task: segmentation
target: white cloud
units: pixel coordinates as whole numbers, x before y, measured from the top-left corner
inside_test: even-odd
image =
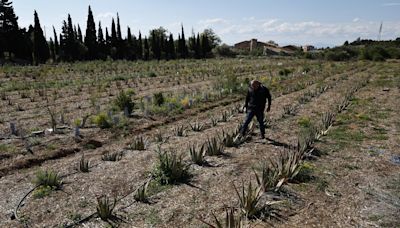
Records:
[[[381,5],[383,6],[387,6],[385,7],[392,6],[400,6],[400,3],[396,2],[398,3],[385,3]]]
[[[206,26],[214,25],[219,24],[225,24],[229,23],[228,21],[222,18],[211,18],[213,19],[208,19],[200,20],[198,23],[198,24]]]
[[[95,16],[95,20],[99,20],[106,19],[116,18],[116,14],[111,12],[107,12],[98,14]]]
[[[290,43],[294,44],[311,43],[321,43],[340,44],[347,40],[352,40],[360,37],[362,38],[375,39],[379,30],[380,22],[376,21],[367,21],[356,18],[348,22],[334,23],[330,23],[315,21],[305,21],[291,22],[278,19],[242,18],[238,20],[232,20],[224,24],[215,24],[210,27],[225,41],[230,44],[253,38],[257,38],[261,41],[274,40],[279,43]],[[382,37],[385,39],[393,39],[400,36],[400,21],[389,21],[383,23],[383,28]]]

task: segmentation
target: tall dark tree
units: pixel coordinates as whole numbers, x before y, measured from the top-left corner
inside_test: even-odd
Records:
[[[83,37],[81,29],[79,24],[78,23],[77,34],[77,40],[81,43],[83,43]]]
[[[68,13],[68,22],[64,21],[63,23],[62,32],[60,40],[60,55],[64,61],[72,61],[79,60],[80,56],[79,55],[80,46],[79,46],[75,36],[74,29],[71,16]]]
[[[55,46],[52,38],[51,37],[49,43],[50,55],[51,59],[55,62],[56,61]]]
[[[49,58],[50,56],[49,47],[47,42],[44,36],[42,28],[41,28],[38,15],[36,11],[34,11],[34,24],[33,45],[33,49],[34,63],[37,64],[46,62]]]
[[[122,40],[122,35],[121,31],[120,22],[119,14],[117,12],[117,35],[116,33],[117,40]]]
[[[117,52],[118,42],[116,28],[114,18],[112,19],[111,34],[110,51],[111,57],[114,59],[118,58],[117,57]]]
[[[94,20],[92,11],[90,5],[88,11],[88,15],[86,31],[84,42],[84,43],[88,50],[87,55],[87,59],[92,60],[97,58],[97,53],[98,49],[97,45],[97,41],[96,26]]]
[[[206,58],[211,56],[212,55],[211,50],[212,52],[212,47],[210,43],[210,39],[206,33],[203,33],[201,36],[201,44],[202,58]]]
[[[101,59],[105,59],[107,55],[108,51],[107,52],[107,47],[106,40],[104,38],[103,32],[101,24],[101,22],[99,22],[98,29],[97,44],[98,42],[98,57]],[[106,32],[108,33],[108,31]],[[108,34],[106,35],[108,36]]]
[[[126,43],[124,39],[122,37],[120,22],[119,14],[117,12],[117,31],[116,38],[117,36],[116,49],[116,54],[118,59],[122,59],[126,58],[127,54]]]
[[[127,30],[126,51],[126,58],[129,60],[135,60],[136,58],[136,43],[134,42],[134,38],[135,40],[137,39],[132,36],[130,27],[128,27]]]
[[[169,37],[168,44],[168,54],[167,58],[170,59],[175,59],[176,57],[176,53],[174,41],[172,32]]]
[[[145,60],[149,60],[149,59],[150,52],[149,45],[147,37],[145,37],[144,42],[143,58]]]
[[[60,44],[59,43],[57,34],[55,29],[53,25],[54,42],[54,52],[56,59],[54,60],[57,60],[59,53]]]
[[[139,59],[143,59],[143,44],[141,32],[139,31],[138,41],[137,46],[137,58]]]
[[[201,45],[200,40],[200,36],[198,32],[196,39],[195,50],[195,57],[198,59],[202,57]]]
[[[182,24],[181,31],[181,57],[183,58],[187,58],[188,56],[188,48],[186,44],[186,41],[184,31],[183,25]]]
[[[6,54],[7,52],[9,57],[12,57],[12,54],[19,58],[30,59],[28,53],[27,55],[27,50],[24,50],[28,44],[26,44],[27,40],[23,37],[25,32],[20,30],[18,24],[18,18],[15,14],[14,9],[11,2],[7,0],[0,0],[0,58],[3,58],[4,51]]]

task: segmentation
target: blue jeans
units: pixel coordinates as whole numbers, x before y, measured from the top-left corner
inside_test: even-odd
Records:
[[[240,132],[243,136],[247,130],[248,126],[252,120],[255,115],[259,123],[260,129],[261,134],[263,135],[265,134],[264,117],[264,113],[263,111],[253,110],[249,110],[247,113],[245,121],[242,126]]]

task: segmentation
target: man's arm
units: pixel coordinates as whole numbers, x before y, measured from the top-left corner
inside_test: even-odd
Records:
[[[247,112],[248,104],[248,103],[250,99],[250,93],[248,89],[247,92],[245,103],[244,107],[244,109],[245,107]]]
[[[266,96],[268,100],[268,104],[267,111],[268,113],[270,111],[272,98],[271,99],[271,94],[268,88],[264,87],[266,88]]]

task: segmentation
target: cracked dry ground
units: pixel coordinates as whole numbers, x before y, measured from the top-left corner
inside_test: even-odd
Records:
[[[164,187],[151,196],[149,204],[134,203],[133,194],[119,202],[115,212],[126,221],[120,227],[201,227],[205,225],[198,218],[212,222],[212,212],[222,218],[225,206],[237,206],[237,198],[232,185],[240,186],[242,182],[254,181],[253,168],[257,166],[262,159],[272,158],[282,151],[284,145],[295,145],[300,128],[298,123],[301,118],[308,117],[314,121],[318,121],[322,113],[332,109],[349,89],[363,78],[369,77],[370,84],[356,92],[348,110],[338,115],[332,129],[315,146],[322,155],[314,160],[305,161],[312,167],[312,178],[308,182],[285,185],[285,189],[290,195],[282,194],[280,198],[286,201],[280,205],[283,221],[251,221],[250,226],[261,227],[277,226],[286,227],[338,227],[399,226],[396,216],[400,209],[400,166],[394,160],[399,154],[399,140],[400,120],[396,114],[400,111],[398,106],[399,92],[399,71],[398,62],[390,63],[369,64],[369,68],[354,72],[335,75],[326,78],[321,84],[331,86],[327,91],[299,106],[295,116],[281,118],[284,106],[298,103],[297,99],[306,92],[314,89],[318,86],[314,84],[302,90],[278,97],[273,100],[273,109],[267,116],[273,120],[272,127],[266,130],[269,140],[263,141],[257,139],[257,135],[237,148],[226,148],[226,156],[206,158],[210,166],[201,167],[191,164],[192,179],[189,185],[185,184]],[[104,193],[116,192],[122,195],[141,185],[151,171],[156,161],[156,144],[152,142],[146,151],[126,151],[122,160],[116,162],[101,162],[100,155],[106,151],[121,151],[131,139],[124,139],[107,144],[88,155],[95,166],[88,174],[77,173],[64,178],[65,185],[62,191],[57,191],[42,199],[28,198],[19,213],[25,216],[28,225],[34,227],[55,227],[72,222],[71,218],[78,216],[85,217],[95,211],[95,196]],[[143,133],[150,138],[159,130],[171,136],[167,142],[161,145],[162,149],[174,149],[187,155],[188,145],[204,143],[209,136],[214,136],[224,130],[233,130],[244,118],[243,114],[235,114],[227,123],[220,123],[215,127],[208,126],[206,130],[199,132],[189,131],[186,137],[173,137],[170,128],[192,121],[209,122],[209,115],[219,117],[222,111],[232,109],[233,105],[214,108],[208,113],[199,113],[188,119],[176,121]],[[38,167],[33,167],[1,178],[2,205],[1,226],[16,227],[23,225],[9,219],[3,211],[8,212],[15,207],[16,203],[32,186],[31,181]],[[71,172],[81,154],[43,163],[42,168],[51,168],[64,173]],[[89,227],[103,227],[107,224],[98,219],[92,219],[81,226]]]

